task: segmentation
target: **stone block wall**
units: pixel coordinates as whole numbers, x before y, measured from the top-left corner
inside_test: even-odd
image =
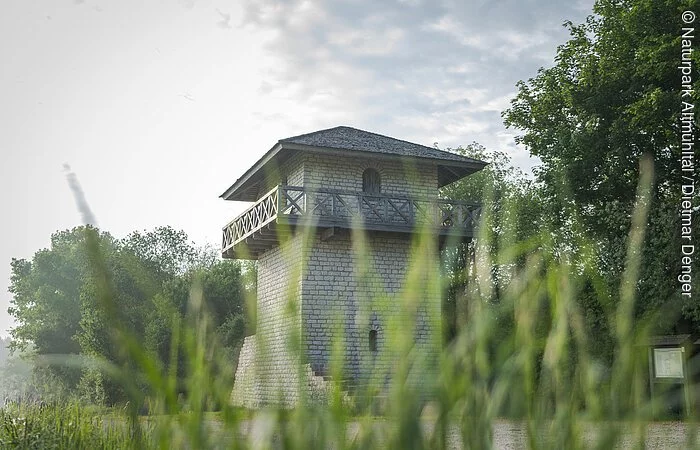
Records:
[[[300,308],[302,251],[301,234],[291,238],[282,245],[273,248],[261,255],[258,261],[258,284],[256,354],[256,375],[261,383],[259,404],[277,404],[290,405],[295,403],[298,395],[298,365],[300,360],[293,350],[293,345],[300,340]]]
[[[364,384],[371,377],[391,375],[398,362],[397,339],[411,339],[417,352],[429,360],[437,360],[440,350],[440,330],[441,296],[436,284],[430,284],[429,269],[419,269],[419,278],[408,281],[410,265],[415,263],[412,254],[412,236],[407,234],[367,233],[364,257],[360,257],[349,233],[341,231],[326,241],[317,239],[309,255],[308,268],[302,282],[302,309],[301,314],[308,360],[315,373],[329,374],[332,356],[343,358],[344,375],[354,384]],[[340,338],[343,345],[344,355],[333,355],[333,342]],[[376,339],[376,351],[370,348],[371,331]]]
[[[437,166],[433,163],[423,164],[417,167],[408,162],[396,159],[392,160],[368,158],[328,156],[316,154],[304,154],[303,179],[304,186],[311,188],[323,188],[354,192],[362,192],[362,174],[365,169],[372,168],[379,172],[381,179],[381,191],[385,194],[401,196],[411,196],[421,198],[437,198],[438,192]]]
[[[333,342],[340,337],[343,341],[342,364],[347,378],[360,385],[371,375],[391,374],[399,363],[400,355],[392,351],[392,340],[399,337],[400,328],[406,330],[416,349],[429,361],[436,361],[440,350],[440,290],[429,281],[438,275],[429,269],[409,273],[411,265],[423,256],[414,254],[412,234],[368,232],[362,246],[347,230],[336,230],[332,236],[316,234],[309,249],[303,249],[302,232],[298,233],[282,244],[260,255],[258,267],[257,335],[246,339],[241,355],[236,382],[232,396],[233,403],[251,407],[267,404],[294,405],[299,399],[301,363],[308,363],[314,377],[329,375]],[[380,173],[383,194],[424,198],[437,198],[437,168],[433,163],[411,168],[398,160],[341,157],[299,153],[290,158],[278,174],[271,174],[261,188],[261,195],[286,179],[289,184],[314,189],[324,188],[355,192],[362,192],[362,172],[373,167]],[[376,333],[376,351],[370,348],[370,332]],[[358,257],[358,247],[365,248],[367,257]],[[250,373],[254,373],[255,383],[249,382]],[[298,345],[299,354],[292,351],[294,345]],[[426,373],[422,381],[430,378]]]
[[[420,354],[434,370],[440,350],[440,327],[441,299],[439,291],[429,265],[410,271],[413,264],[422,264],[415,252],[411,234],[368,232],[360,246],[348,230],[338,230],[330,237],[315,236],[308,252],[303,249],[302,236],[298,234],[282,245],[263,254],[258,263],[258,292],[257,335],[246,339],[240,358],[232,400],[235,404],[252,407],[268,404],[295,405],[299,398],[299,388],[311,381],[300,379],[300,364],[306,363],[314,376],[329,376],[332,356],[340,357],[344,378],[352,385],[363,385],[371,379],[389,379],[403,356],[397,351],[398,339],[411,339],[414,346],[413,354]],[[415,382],[419,385],[434,378],[424,372]],[[376,332],[376,351],[370,348],[370,331]],[[338,354],[333,353],[333,345],[340,338],[343,350]],[[299,353],[293,350],[296,343],[302,345]]]
[[[265,174],[264,180],[258,192],[258,199],[276,186],[282,184],[286,181],[289,186],[302,186],[304,182],[305,166],[306,155],[299,153],[292,156],[279,167]]]
[[[438,194],[437,166],[433,162],[416,166],[407,161],[349,157],[327,156],[316,153],[297,153],[289,158],[282,166],[266,174],[258,193],[259,198],[278,184],[283,184],[285,179],[290,186],[303,186],[313,189],[325,188],[353,192],[362,192],[362,172],[369,167],[378,171],[381,177],[382,193],[400,196],[411,196],[421,198],[437,198]]]
[[[231,403],[234,405],[254,409],[261,406],[262,390],[262,385],[257,376],[257,371],[255,363],[256,355],[256,335],[245,337],[238,359],[238,364],[235,375],[234,386],[231,396]]]

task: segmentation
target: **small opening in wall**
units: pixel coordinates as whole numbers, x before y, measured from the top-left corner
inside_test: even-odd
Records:
[[[370,351],[375,352],[377,352],[377,330],[370,330],[369,333],[369,345]]]
[[[370,168],[363,171],[363,192],[370,194],[377,195],[381,193],[381,178],[379,173],[374,169]]]

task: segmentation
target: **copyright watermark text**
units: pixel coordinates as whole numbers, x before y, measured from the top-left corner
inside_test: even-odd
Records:
[[[693,98],[693,64],[692,57],[695,28],[691,25],[696,21],[695,13],[691,11],[684,11],[681,15],[682,22],[680,63],[678,67],[681,81],[681,113],[680,118],[681,140],[681,172],[682,176],[680,214],[681,249],[681,271],[678,277],[683,297],[692,297],[692,265],[695,248],[692,238],[693,200],[695,189],[695,106]]]

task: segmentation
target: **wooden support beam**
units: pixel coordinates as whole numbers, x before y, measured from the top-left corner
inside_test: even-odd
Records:
[[[251,236],[251,237],[254,241],[264,243],[269,243],[273,244],[278,242],[278,238],[276,236],[270,235],[265,236],[258,233],[255,234]]]

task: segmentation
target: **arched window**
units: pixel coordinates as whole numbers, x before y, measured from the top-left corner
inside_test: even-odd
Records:
[[[369,347],[371,352],[377,352],[377,330],[370,330],[369,333]]]
[[[363,192],[370,194],[380,194],[381,190],[381,182],[380,175],[375,169],[369,168],[363,172]]]

